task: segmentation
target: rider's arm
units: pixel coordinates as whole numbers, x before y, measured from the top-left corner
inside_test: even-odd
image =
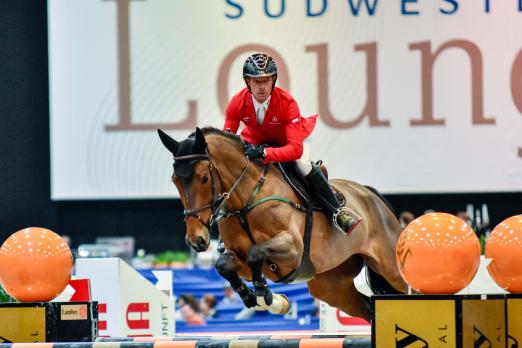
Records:
[[[236,109],[237,109],[231,102],[227,107],[226,111],[226,115],[225,122],[223,128],[224,131],[230,131],[228,132],[236,133],[239,127],[240,121],[239,114]]]
[[[285,131],[287,144],[281,147],[274,147],[266,148],[265,152],[266,152],[265,162],[280,162],[293,161],[301,158],[303,151],[303,145],[301,133],[302,131],[302,118],[296,102],[292,101],[289,105],[286,114],[290,116],[286,118],[287,122],[285,126]]]

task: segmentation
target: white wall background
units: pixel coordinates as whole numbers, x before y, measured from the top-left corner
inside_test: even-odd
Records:
[[[355,119],[366,103],[366,54],[354,50],[354,45],[376,42],[378,53],[378,113],[380,119],[390,120],[390,127],[370,127],[366,119],[352,129],[333,129],[320,120],[311,138],[313,159],[323,159],[333,177],[347,178],[371,185],[386,193],[522,191],[522,158],[517,155],[522,142],[522,117],[511,95],[511,69],[516,56],[522,48],[522,23],[517,1],[492,1],[489,14],[484,10],[484,2],[475,0],[406,2],[397,0],[377,1],[375,14],[371,17],[365,7],[354,16],[347,1],[286,0],[285,14],[278,18],[268,18],[263,10],[264,0],[130,0],[130,62],[132,94],[132,122],[137,123],[168,123],[185,119],[188,99],[197,101],[197,124],[222,127],[223,119],[217,96],[218,73],[224,58],[234,49],[245,44],[269,45],[283,56],[290,75],[290,90],[299,104],[303,115],[318,113],[317,55],[306,51],[306,45],[328,44],[329,109],[340,122]],[[117,1],[85,0],[48,0],[51,114],[52,199],[175,197],[177,193],[170,181],[172,167],[171,156],[162,146],[154,130],[109,132],[104,127],[118,122]],[[450,49],[440,55],[433,68],[433,108],[435,117],[446,119],[445,126],[411,127],[410,121],[421,116],[421,62],[419,50],[410,50],[409,44],[430,41],[434,51],[445,42],[458,39],[473,42],[482,53],[484,86],[483,102],[485,115],[496,119],[494,125],[473,125],[471,113],[471,73],[469,56],[461,49]],[[228,86],[229,95],[242,88],[241,68],[245,55],[241,55],[232,66]],[[316,18],[305,15],[307,3],[317,12],[325,5],[325,12]],[[180,141],[194,129],[181,129],[168,132]],[[273,13],[279,12],[280,0],[268,1]],[[243,15],[231,20],[226,14],[235,15],[239,12],[232,4],[243,7]],[[452,10],[457,3],[459,8],[451,15],[444,15],[440,10]],[[403,13],[401,5],[409,12],[418,11],[417,16]],[[522,88],[521,79],[514,85]]]

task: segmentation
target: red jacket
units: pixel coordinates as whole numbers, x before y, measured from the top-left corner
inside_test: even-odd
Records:
[[[224,130],[236,133],[241,120],[245,126],[241,133],[242,138],[246,141],[255,145],[263,143],[275,143],[282,147],[271,147],[266,149],[266,157],[265,162],[284,162],[298,160],[303,154],[303,142],[310,134],[315,126],[317,115],[306,118],[302,118],[297,104],[291,95],[282,89],[275,87],[271,94],[269,105],[262,126],[258,124],[251,93],[246,87],[234,96],[233,96],[227,108]]]

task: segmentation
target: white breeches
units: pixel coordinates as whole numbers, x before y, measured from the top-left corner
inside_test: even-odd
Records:
[[[308,142],[303,143],[303,153],[300,159],[299,159],[295,161],[296,165],[297,168],[301,175],[305,176],[309,174],[312,170],[312,163],[310,160],[310,146]]]

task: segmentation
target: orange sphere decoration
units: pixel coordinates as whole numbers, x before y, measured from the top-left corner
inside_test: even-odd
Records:
[[[65,241],[57,234],[47,229],[36,227],[31,227],[19,231],[10,236],[3,244],[0,249],[0,282],[9,295],[22,302],[44,302],[52,300],[65,289],[71,277],[73,262],[71,250]]]
[[[480,261],[480,243],[473,229],[463,220],[453,215],[444,213],[428,213],[414,220],[406,226],[399,238],[396,250],[396,261],[401,274],[405,281],[415,290],[424,294],[453,294],[465,288],[474,277],[478,269]]]
[[[487,267],[489,273],[497,285],[509,292],[514,293],[522,293],[522,266],[521,262],[522,252],[522,215],[516,215],[505,220],[498,224],[491,233],[486,242],[485,253],[486,258],[491,259],[491,263]]]

